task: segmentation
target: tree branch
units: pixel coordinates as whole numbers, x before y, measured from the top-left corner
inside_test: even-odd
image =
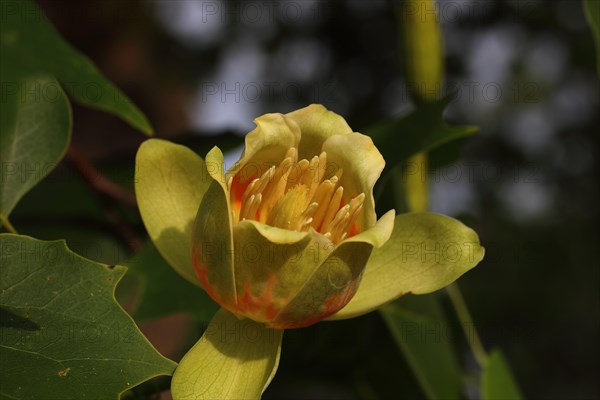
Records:
[[[81,153],[72,146],[70,146],[66,155],[66,159],[70,165],[74,167],[79,174],[97,193],[110,198],[118,202],[137,209],[137,202],[135,196],[131,193],[125,190],[104,176],[89,163]]]
[[[138,236],[133,228],[121,215],[114,203],[117,202],[132,207],[137,208],[137,203],[134,195],[123,189],[103,175],[88,162],[83,155],[72,146],[70,146],[66,155],[66,160],[71,167],[77,172],[84,181],[94,192],[102,202],[108,221],[120,238],[132,252],[138,252],[143,246],[143,242]]]

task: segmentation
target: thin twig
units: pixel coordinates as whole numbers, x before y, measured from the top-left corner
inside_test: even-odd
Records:
[[[136,233],[132,226],[123,218],[114,203],[116,202],[137,208],[137,203],[134,195],[126,191],[97,171],[85,158],[81,153],[71,146],[67,152],[66,160],[72,166],[85,182],[94,192],[98,197],[103,205],[108,221],[114,229],[116,233],[132,252],[137,252],[142,249],[143,243]]]
[[[452,283],[445,288],[462,327],[468,343],[477,362],[482,369],[485,366],[488,356],[482,343],[471,316],[463,296],[457,284],[456,283]]]
[[[125,205],[136,208],[137,204],[135,196],[131,193],[123,189],[100,173],[100,172],[92,166],[78,150],[71,146],[68,150],[66,156],[67,160],[94,190]]]
[[[1,215],[0,216],[0,221],[2,225],[7,231],[14,234],[18,234],[17,230],[14,227],[10,222],[7,216]]]

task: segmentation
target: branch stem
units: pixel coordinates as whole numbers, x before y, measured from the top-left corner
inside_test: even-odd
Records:
[[[482,369],[486,363],[488,356],[483,345],[463,296],[457,283],[453,283],[446,287],[446,290],[454,309],[460,322],[467,341],[476,361]]]
[[[17,230],[14,227],[10,222],[7,216],[5,216],[2,214],[0,214],[0,221],[2,225],[7,231],[14,234],[18,234]]]
[[[125,190],[107,178],[96,169],[78,150],[71,146],[67,152],[67,160],[87,183],[90,186],[97,192],[118,202],[134,208],[136,208],[137,204],[135,196],[131,193]]]
[[[129,222],[124,219],[117,208],[114,203],[121,203],[137,209],[137,203],[134,195],[123,189],[100,173],[78,150],[71,146],[67,152],[67,160],[85,182],[90,187],[100,200],[104,208],[105,213],[109,222],[113,228],[116,234],[133,253],[137,252],[143,247],[143,243]]]

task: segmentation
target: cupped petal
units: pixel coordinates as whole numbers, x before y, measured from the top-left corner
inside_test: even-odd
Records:
[[[273,227],[254,221],[243,221],[234,225],[235,260],[237,295],[237,313],[262,322],[273,328],[285,329],[303,327],[317,322],[341,309],[355,293],[363,270],[373,247],[382,245],[389,237],[393,229],[394,211],[392,210],[382,217],[375,226],[336,246],[324,236],[312,230],[308,232],[296,232]]]
[[[424,294],[432,292],[447,286],[476,265],[483,259],[484,249],[480,244],[477,234],[459,221],[449,217],[432,213],[410,213],[397,216],[391,237],[385,245],[373,251],[366,267],[357,293],[347,305],[328,319],[333,320],[352,318],[369,312],[407,293]]]
[[[242,183],[260,175],[271,166],[276,165],[282,160],[290,147],[296,147],[300,141],[301,133],[297,123],[281,114],[277,113],[269,113],[261,116],[255,119],[256,128],[246,135],[244,151],[239,161],[228,171],[228,175],[232,175],[243,170],[242,175],[238,178]]]
[[[232,228],[231,214],[228,191],[225,182],[223,155],[216,146],[207,154],[206,159],[205,179],[211,182],[198,208],[191,239],[191,256],[195,272],[199,279],[202,286],[211,297],[222,306],[232,311],[235,310],[236,299]]]
[[[391,236],[394,228],[395,218],[395,210],[390,210],[379,219],[374,226],[346,240],[340,244],[340,247],[353,242],[363,242],[368,243],[375,248],[379,248],[387,242]]]
[[[301,289],[305,287],[322,262],[333,249],[334,245],[322,235],[315,232],[298,232],[272,227],[255,221],[245,220],[234,225],[235,263],[237,294],[237,313],[262,322],[271,327],[278,328],[288,328],[303,321],[286,321],[286,326],[282,325],[278,318]],[[320,305],[316,304],[305,310],[309,313]]]
[[[312,157],[321,153],[323,144],[328,138],[334,135],[349,134],[352,130],[343,117],[333,112],[326,109],[323,105],[317,104],[312,104],[301,109],[285,114],[286,118],[295,122],[300,127],[301,135],[298,151],[299,151],[299,159],[306,159],[310,160]]]
[[[311,232],[307,231],[295,231],[272,226],[252,220],[244,220],[234,225],[234,230],[236,226],[242,230],[253,229],[265,239],[274,244],[296,244],[301,242],[306,239],[306,237],[311,235]],[[253,225],[248,228],[247,224]]]
[[[141,145],[136,155],[135,190],[140,213],[150,237],[161,254],[178,273],[193,284],[200,285],[190,257],[189,246],[193,223],[200,203],[208,188],[210,182],[203,173],[205,166],[203,159],[186,147],[163,140],[149,139]]]
[[[357,235],[339,244],[313,271],[294,297],[280,313],[274,321],[273,326],[301,327],[310,325],[328,317],[344,307],[352,299],[359,287],[361,277],[373,248],[383,245],[391,235],[393,227],[395,211],[390,209],[372,228]]]
[[[323,151],[327,152],[328,167],[333,166],[333,171],[341,167],[344,171],[339,185],[344,187],[344,199],[349,200],[362,193],[366,195],[363,208],[362,220],[357,221],[361,231],[373,226],[377,220],[374,205],[373,188],[385,165],[385,161],[369,136],[354,132],[347,135],[335,135],[328,138],[323,145]]]
[[[171,388],[173,400],[206,399],[259,399],[275,375],[279,363],[283,331],[271,329],[245,318],[241,320],[222,308],[211,321],[202,337],[183,358],[176,369],[172,379]]]

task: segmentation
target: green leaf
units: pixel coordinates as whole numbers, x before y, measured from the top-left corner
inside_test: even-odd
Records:
[[[107,266],[87,260],[70,251],[62,241],[47,242],[20,235],[1,234],[0,241],[2,268],[0,272],[0,307],[2,311],[2,323],[0,329],[0,375],[2,396],[13,399],[32,398],[91,399],[117,399],[120,393],[155,376],[172,374],[175,364],[158,353],[141,333],[132,320],[115,301],[114,288],[127,269],[120,266]]]
[[[397,216],[391,238],[384,246],[373,250],[366,267],[357,293],[345,307],[328,319],[342,319],[355,317],[371,311],[407,293],[422,294],[433,292],[446,286],[479,263],[483,259],[484,249],[480,246],[477,234],[459,221],[449,217],[432,213],[408,213]]]
[[[190,254],[191,231],[201,201],[208,187],[209,181],[205,173],[204,161],[190,149],[164,140],[151,139],[141,144],[136,157],[135,190],[141,215],[149,235],[161,254],[180,275],[195,285],[200,285],[194,270]]]
[[[0,118],[0,157],[2,161],[2,175],[0,179],[0,218],[5,222],[19,200],[54,168],[64,155],[71,137],[71,111],[66,96],[56,81],[52,77],[38,75],[19,82],[16,93],[6,93]],[[40,96],[37,92],[41,86],[48,88],[54,86],[53,96]]]
[[[142,284],[142,289],[139,302],[133,313],[136,320],[148,320],[180,312],[187,312],[194,316],[197,322],[207,324],[219,308],[205,291],[190,283],[177,274],[167,263],[159,253],[154,245],[149,243],[143,251],[139,254],[128,264],[130,268],[128,272],[141,278]]]
[[[248,319],[240,320],[222,308],[215,316],[198,342],[182,359],[173,376],[171,388],[174,400],[187,399],[259,399],[275,374],[279,361],[283,331],[270,329]]]
[[[426,152],[451,141],[474,134],[480,129],[476,126],[455,126],[447,124],[442,118],[443,111],[453,97],[449,96],[441,100],[419,103],[416,109],[407,115],[365,130],[370,135],[386,161],[386,170],[391,169],[402,161],[420,152]]]
[[[600,1],[596,0],[583,0],[583,5],[586,17],[591,28],[596,46],[597,72],[600,77]]]
[[[481,398],[484,400],[517,400],[524,399],[509,366],[503,354],[500,350],[496,349],[491,352],[483,369],[481,389]]]
[[[444,317],[438,301],[434,296],[406,296],[380,309],[381,314],[389,328],[398,346],[405,356],[427,398],[432,399],[455,399],[460,398],[461,386],[459,364],[452,345],[453,341],[450,335],[450,329]]]
[[[152,134],[152,129],[147,119],[131,100],[106,79],[93,63],[63,40],[50,24],[35,3],[29,0],[7,0],[2,2],[2,8],[0,30],[0,70],[2,77],[3,90],[10,91],[18,86],[18,80],[25,75],[42,73],[51,74],[57,78],[71,97],[81,104],[106,111],[119,117],[146,134]],[[37,91],[37,95],[43,97],[52,92],[53,88],[41,86]]]
[[[107,229],[103,229],[90,223],[76,221],[64,219],[59,222],[53,221],[49,223],[40,223],[35,216],[33,219],[29,219],[22,222],[19,226],[21,235],[31,236],[41,240],[64,240],[68,248],[79,255],[89,260],[105,264],[122,264],[129,257],[128,250],[125,243],[121,240],[111,231]]]

